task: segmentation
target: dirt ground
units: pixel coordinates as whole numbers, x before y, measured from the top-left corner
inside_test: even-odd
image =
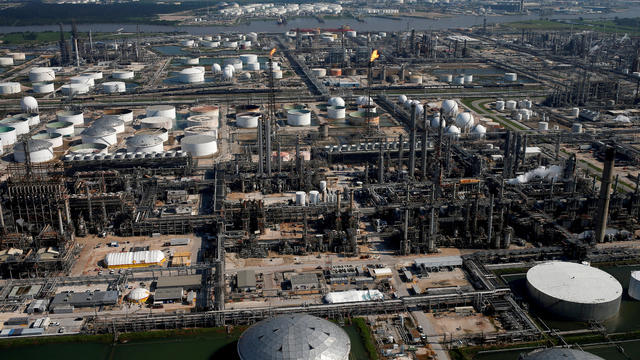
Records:
[[[470,285],[466,278],[464,272],[459,268],[454,268],[453,271],[447,271],[435,272],[429,273],[429,277],[415,280],[421,289],[425,290],[429,288],[449,287],[456,286],[463,286]]]
[[[434,325],[437,334],[447,333],[456,336],[466,335],[468,334],[484,332],[484,333],[497,331],[495,327],[488,317],[478,314],[468,315],[468,316],[456,314],[452,312],[448,312],[448,313],[435,316],[430,313],[426,314],[429,319]]]

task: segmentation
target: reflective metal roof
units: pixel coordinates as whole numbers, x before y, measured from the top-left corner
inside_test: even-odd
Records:
[[[266,359],[279,360],[347,360],[350,352],[350,340],[345,331],[338,326],[326,320],[314,316],[303,314],[293,314],[280,316],[265,320],[254,325],[244,332],[238,343],[238,355],[243,360],[262,360]]]

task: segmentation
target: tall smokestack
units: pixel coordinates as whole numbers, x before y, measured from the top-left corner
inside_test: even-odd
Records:
[[[596,242],[600,243],[604,241],[604,238],[607,224],[609,205],[611,190],[611,185],[613,177],[613,172],[615,156],[615,148],[611,147],[606,147],[605,154],[604,167],[601,180],[600,195],[598,205],[598,211],[596,221],[595,238]]]
[[[409,178],[413,179],[415,172],[415,158],[416,136],[416,104],[412,102],[411,109],[411,124],[410,143],[410,147],[409,170]]]

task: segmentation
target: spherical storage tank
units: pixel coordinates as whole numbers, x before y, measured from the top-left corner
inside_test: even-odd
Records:
[[[55,133],[41,132],[32,136],[32,139],[39,140],[44,140],[49,141],[52,145],[53,148],[55,148],[63,146],[63,137],[61,134]]]
[[[74,136],[74,124],[70,122],[66,121],[56,121],[54,122],[50,122],[45,125],[46,131],[50,133],[57,133],[63,136]]]
[[[34,97],[28,96],[22,98],[21,103],[21,110],[27,113],[38,113],[38,103],[37,101]]]
[[[450,125],[446,130],[446,134],[449,136],[456,138],[458,138],[459,137],[461,132],[459,128],[454,125]]]
[[[446,100],[444,101],[443,101],[441,109],[443,113],[444,114],[448,116],[453,116],[457,115],[458,109],[458,104],[453,100]]]
[[[43,140],[29,140],[14,144],[14,160],[21,163],[26,161],[26,155],[28,151],[30,163],[40,163],[52,160],[54,157],[53,146],[49,141]]]
[[[31,69],[29,73],[29,79],[32,83],[37,82],[51,82],[55,80],[55,72],[53,69],[44,67],[37,67]]]
[[[21,87],[20,83],[16,82],[4,82],[0,83],[0,94],[6,95],[11,94],[15,94],[21,92]]]
[[[245,113],[241,113],[236,115],[236,126],[240,128],[256,128],[258,125],[258,121],[261,114],[257,112],[249,112]]]
[[[217,153],[217,141],[216,137],[208,135],[194,135],[192,136],[186,136],[182,138],[181,142],[181,146],[182,150],[191,154],[192,156],[197,157],[208,156]]]
[[[117,134],[115,129],[107,127],[99,126],[91,126],[83,131],[81,134],[83,144],[89,144],[100,143],[104,144],[108,146],[114,145],[117,141]]]
[[[222,68],[221,68],[220,64],[216,63],[213,63],[211,69],[213,74],[220,74],[222,72]]]
[[[121,133],[125,131],[125,122],[117,118],[107,117],[101,117],[93,122],[92,127],[98,127],[113,128],[117,134]]]
[[[32,84],[33,92],[35,93],[42,94],[54,92],[55,88],[53,83],[41,82],[37,82]]]
[[[252,326],[243,333],[237,344],[238,356],[242,360],[286,359],[309,360],[349,360],[350,347],[350,339],[346,332],[337,325],[329,321],[313,316],[305,314],[290,314],[279,316],[261,321]]]
[[[178,81],[185,83],[197,83],[204,82],[204,71],[202,71],[198,68],[187,68],[180,71],[178,75]]]
[[[187,126],[205,126],[215,128],[217,128],[219,125],[218,117],[209,115],[195,115],[187,118]]]
[[[456,125],[461,129],[465,130],[466,129],[470,129],[474,124],[474,120],[472,114],[468,112],[465,112],[458,114],[455,121]]]
[[[487,133],[486,127],[480,124],[477,124],[472,128],[470,132],[476,137],[479,138],[484,138],[486,135],[486,131]]]
[[[176,119],[176,110],[174,106],[168,105],[153,105],[155,106],[150,106],[146,108],[146,117],[154,117],[158,116],[167,117],[174,120]]]
[[[65,122],[70,122],[75,125],[83,125],[84,123],[84,119],[83,112],[81,111],[71,111],[64,110],[56,112],[56,117],[58,121]]]
[[[120,120],[127,124],[131,123],[133,120],[133,111],[129,109],[108,109],[103,111],[102,119],[109,119]]]
[[[345,105],[345,100],[340,97],[331,97],[328,102],[328,105],[333,106],[337,106],[344,107]]]
[[[309,126],[311,123],[311,112],[308,110],[289,110],[287,113],[287,121],[288,125],[295,126]]]
[[[567,262],[551,261],[533,267],[526,273],[527,287],[532,298],[535,303],[550,313],[559,317],[579,321],[599,321],[608,319],[615,316],[619,310],[622,294],[622,286],[614,277],[607,273],[591,266]]]
[[[109,81],[111,82],[106,82],[102,84],[102,88],[104,92],[108,94],[119,93],[125,93],[126,91],[126,83],[121,81]]]
[[[431,119],[430,123],[430,127],[435,128],[441,127],[444,128],[446,127],[446,121],[442,120],[441,119],[439,116],[435,116]]]
[[[126,140],[127,152],[134,153],[139,152],[146,153],[159,152],[163,152],[163,140],[159,136],[151,135],[136,135],[131,137]]]
[[[14,127],[8,126],[4,126],[0,125],[0,148],[1,150],[1,146],[6,146],[13,145],[17,140],[17,135],[16,130]]]
[[[630,280],[629,284],[628,293],[630,297],[636,300],[640,300],[640,271],[633,271],[630,275]]]
[[[518,360],[605,360],[600,357],[590,353],[580,350],[576,349],[562,348],[550,348],[548,349],[541,349],[535,350],[526,355],[520,356]]]

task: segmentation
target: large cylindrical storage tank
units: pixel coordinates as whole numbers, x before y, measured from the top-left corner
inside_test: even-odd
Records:
[[[344,106],[330,106],[327,108],[328,116],[331,119],[344,119],[346,115],[346,107]]]
[[[53,82],[55,79],[55,72],[52,68],[38,67],[30,70],[29,74],[29,78],[30,82]]]
[[[8,117],[0,121],[0,125],[8,126],[14,128],[17,136],[29,133],[29,120],[24,118],[16,117]]]
[[[109,81],[111,82],[106,82],[102,84],[102,88],[104,92],[108,94],[119,93],[125,93],[126,91],[126,83],[121,81]]]
[[[102,143],[108,146],[113,145],[117,143],[117,134],[115,129],[107,127],[99,126],[92,126],[84,130],[81,134],[82,142],[84,144]]]
[[[176,120],[176,110],[174,106],[168,105],[153,105],[155,106],[150,106],[146,108],[146,117],[155,117],[159,116],[171,118],[172,120]]]
[[[223,60],[223,67],[227,65],[229,65],[233,66],[234,70],[237,71],[241,71],[243,67],[243,62],[238,58],[228,58]]]
[[[616,316],[619,310],[623,290],[621,284],[611,275],[599,269],[587,265],[558,261],[550,261],[535,266],[528,271],[526,276],[528,291],[533,301],[539,306],[548,312],[561,318],[579,321],[602,321]]]
[[[258,55],[254,54],[241,54],[239,57],[243,64],[256,63],[258,63]]]
[[[289,110],[287,113],[287,121],[288,125],[295,126],[309,126],[311,123],[311,112],[308,110]]]
[[[244,65],[244,69],[247,71],[259,71],[260,69],[259,63],[249,63]]]
[[[258,125],[258,121],[261,114],[256,112],[251,112],[247,113],[241,113],[236,115],[236,126],[240,128],[256,128]]]
[[[548,122],[538,122],[538,130],[541,131],[548,131],[549,127],[547,126],[549,125]]]
[[[90,73],[85,73],[84,75],[92,77],[95,80],[99,80],[103,79],[103,73],[101,72],[92,72]]]
[[[517,106],[517,102],[514,100],[509,100],[505,102],[505,108],[508,110],[515,110]]]
[[[453,80],[453,75],[451,74],[443,74],[439,76],[439,80],[442,82],[444,82],[451,83]]]
[[[70,78],[70,83],[73,84],[85,84],[89,86],[90,88],[95,86],[95,81],[93,77],[89,75],[78,75]]]
[[[453,81],[453,84],[458,85],[464,85],[465,83],[465,79],[464,75],[459,75],[455,77]]]
[[[14,144],[17,140],[17,135],[16,130],[13,126],[8,126],[0,125],[0,150],[2,146],[9,146]]]
[[[53,148],[63,147],[63,137],[61,134],[55,133],[41,132],[32,136],[32,139],[39,140],[44,140],[49,141],[52,145]]]
[[[49,161],[54,158],[54,153],[52,144],[48,141],[44,140],[33,140],[24,141],[14,144],[14,160],[17,162],[25,162],[27,157],[26,155],[28,151],[30,162],[33,163],[40,163]]]
[[[312,74],[316,76],[318,78],[324,78],[326,75],[326,69],[322,68],[314,68],[312,69],[311,70]]]
[[[571,130],[572,133],[582,133],[583,131],[583,127],[581,123],[573,123]]]
[[[342,70],[339,68],[333,68],[331,69],[330,70],[330,75],[333,76],[342,76]]]
[[[219,107],[214,105],[202,105],[204,106],[191,107],[189,111],[191,115],[208,115],[212,116],[219,117]]]
[[[33,92],[36,93],[41,94],[54,92],[55,88],[53,83],[41,82],[37,82],[32,84]]]
[[[312,190],[310,191],[309,192],[309,204],[318,204],[320,200],[319,192],[316,190]]]
[[[108,109],[103,112],[102,119],[110,119],[121,120],[126,124],[130,124],[133,120],[133,111],[129,109]]]
[[[100,127],[111,128],[115,130],[117,135],[118,134],[123,133],[125,130],[125,125],[124,121],[116,118],[108,118],[102,117],[93,122],[92,127]]]
[[[467,84],[471,84],[473,81],[473,75],[471,74],[468,74],[464,75],[464,83]]]
[[[14,60],[15,61],[24,61],[26,58],[26,54],[23,52],[11,52],[13,53],[8,53]]]
[[[40,118],[39,114],[31,113],[20,113],[22,114],[17,114],[10,117],[21,121],[27,121],[27,123],[29,127],[33,127],[39,124],[40,122]]]
[[[505,73],[504,78],[505,81],[508,82],[513,82],[517,81],[517,73]]]
[[[192,127],[185,128],[184,131],[184,136],[203,135],[208,135],[213,136],[217,138],[218,136],[218,130],[215,128],[203,126],[190,126]]]
[[[69,154],[92,154],[107,153],[108,147],[106,144],[98,143],[89,143],[87,144],[81,144],[73,146],[69,148]]]
[[[163,142],[169,141],[168,140],[168,130],[164,128],[144,128],[146,129],[141,129],[135,132],[135,135],[151,135],[156,136],[161,138]]]
[[[66,121],[56,121],[54,122],[50,122],[45,125],[46,131],[50,133],[58,133],[64,136],[74,136],[74,124],[70,122]]]
[[[195,115],[187,118],[187,126],[204,126],[208,127],[217,128],[219,125],[218,117],[211,115]]]
[[[126,140],[127,152],[134,153],[138,152],[147,153],[157,152],[159,153],[164,151],[163,144],[163,140],[159,136],[151,135],[136,135],[131,137]]]
[[[295,197],[296,205],[301,206],[305,206],[306,204],[306,193],[303,191],[298,191],[295,193]]]
[[[640,300],[640,271],[633,271],[630,275],[630,280],[628,289],[628,293],[630,297],[636,300]]]
[[[114,79],[122,80],[133,79],[135,75],[134,71],[124,70],[115,70],[117,71],[113,71],[111,77]]]
[[[215,154],[217,151],[217,138],[209,135],[195,135],[191,136],[186,136],[182,138],[181,143],[181,149],[186,152],[190,153],[192,156],[197,157],[207,156]]]
[[[282,79],[283,77],[283,71],[281,70],[273,70],[273,78],[276,79]]]
[[[197,83],[204,82],[204,72],[197,68],[188,68],[180,71],[178,75],[178,81],[189,84],[192,83]]]
[[[496,110],[500,111],[504,111],[505,107],[505,102],[501,100],[497,100],[499,101],[496,101]]]
[[[20,83],[16,82],[3,82],[1,83],[0,84],[0,94],[4,95],[15,94],[21,92],[21,87]]]
[[[144,118],[140,120],[141,128],[164,128],[168,130],[172,129],[173,125],[173,121],[171,118],[162,116],[152,116],[150,117]]]
[[[68,110],[64,110],[56,112],[56,117],[58,121],[66,122],[70,122],[75,125],[83,125],[84,123],[84,119],[83,112],[81,111]]]
[[[186,58],[185,60],[185,64],[190,65],[199,65],[200,60],[198,59],[200,58],[196,57],[194,58]]]
[[[185,39],[187,40],[182,40],[180,43],[181,46],[186,47],[193,47],[195,44],[195,40],[191,39]]]
[[[66,84],[62,85],[60,89],[63,95],[69,96],[72,95],[78,95],[87,94],[89,91],[89,85],[85,83],[73,83],[69,84]]]
[[[14,65],[14,61],[13,57],[0,57],[0,66],[10,66]]]

